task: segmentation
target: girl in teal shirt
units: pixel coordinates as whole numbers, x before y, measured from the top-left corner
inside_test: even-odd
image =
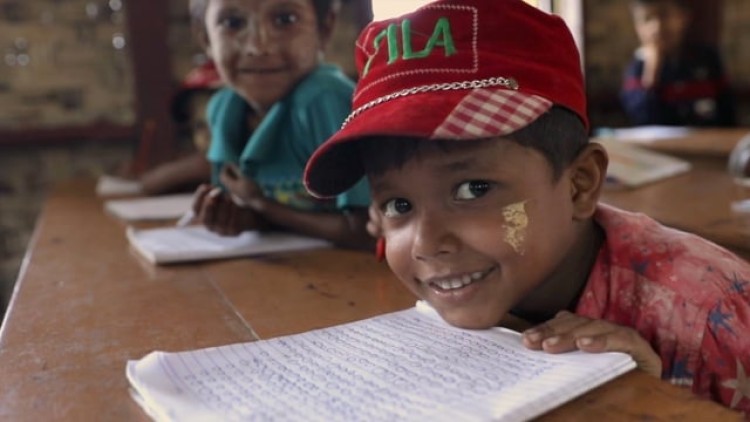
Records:
[[[340,246],[354,248],[371,248],[375,241],[365,231],[370,192],[364,181],[333,200],[322,200],[311,197],[302,185],[302,176],[307,159],[320,144],[338,130],[350,111],[353,84],[337,67],[322,62],[322,52],[332,30],[335,14],[332,0],[190,0],[191,14],[202,29],[200,38],[208,54],[214,61],[226,87],[215,94],[208,106],[207,114],[212,140],[207,156],[213,167],[213,184],[198,187],[194,208],[197,220],[212,230],[224,235],[235,235],[245,230],[279,228],[329,240]]]

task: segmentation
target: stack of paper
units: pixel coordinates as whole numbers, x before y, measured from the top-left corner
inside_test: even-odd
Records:
[[[137,195],[142,193],[142,187],[140,182],[109,175],[103,175],[97,180],[96,191],[97,195],[101,197]]]
[[[307,421],[386,421],[521,421],[536,417],[635,367],[635,363],[629,355],[619,353],[587,354],[581,352],[553,355],[525,349],[518,333],[499,328],[487,330],[465,330],[448,326],[427,305],[418,304],[416,308],[339,326],[274,339],[178,353],[154,352],[139,360],[127,362],[126,372],[135,400],[155,419],[161,421],[250,420]]]
[[[179,218],[191,209],[193,201],[193,194],[180,194],[178,195],[168,195],[156,197],[130,199],[112,200],[106,201],[104,206],[106,211],[126,221],[155,220],[163,220]]]
[[[607,138],[613,138],[620,141],[635,143],[648,143],[664,139],[679,139],[688,136],[695,131],[694,129],[687,127],[671,126],[648,125],[644,126],[639,126],[624,128],[606,129],[600,130],[599,136]]]
[[[257,255],[315,248],[330,246],[329,242],[319,239],[307,237],[291,233],[246,231],[237,236],[221,236],[209,231],[204,226],[187,226],[137,230],[131,227],[127,231],[127,236],[134,249],[152,263],[162,264]]]

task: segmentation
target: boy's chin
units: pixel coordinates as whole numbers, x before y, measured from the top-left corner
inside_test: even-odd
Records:
[[[499,318],[492,315],[482,313],[467,309],[458,309],[444,310],[438,309],[437,311],[443,320],[449,324],[456,327],[466,329],[486,329],[494,327],[498,325],[502,319],[502,314]]]

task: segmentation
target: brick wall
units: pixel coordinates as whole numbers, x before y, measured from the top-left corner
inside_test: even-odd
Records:
[[[0,129],[51,128],[105,121],[117,124],[132,124],[134,120],[131,65],[129,58],[123,11],[119,7],[125,0],[0,0]],[[0,316],[9,297],[38,214],[48,188],[56,182],[74,177],[95,176],[115,170],[120,163],[132,155],[133,145],[128,143],[98,142],[78,142],[52,146],[46,145],[10,146],[0,141]],[[174,80],[180,81],[194,65],[205,59],[191,32],[186,0],[170,0],[169,40]],[[347,2],[342,10],[327,56],[329,60],[341,64],[347,73],[354,74],[352,45],[361,19],[361,0]],[[113,46],[113,39],[122,35],[125,46],[118,49]]]

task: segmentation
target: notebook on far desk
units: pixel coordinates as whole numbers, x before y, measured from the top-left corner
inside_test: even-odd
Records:
[[[329,421],[370,420],[427,421],[524,421],[537,417],[634,368],[636,364],[629,355],[618,353],[589,354],[577,352],[554,355],[525,349],[519,333],[501,328],[485,330],[464,330],[447,325],[427,304],[419,302],[416,307],[356,322],[268,340],[174,353],[157,351],[127,363],[126,372],[134,398],[152,418],[161,421],[238,420]]]
[[[132,180],[110,175],[103,175],[99,177],[95,190],[97,195],[101,197],[128,196],[141,194],[143,189],[141,183],[135,180]]]
[[[178,194],[176,195],[167,195],[154,197],[127,199],[109,200],[105,202],[104,206],[106,211],[119,218],[128,222],[150,220],[166,220],[179,218],[191,209],[193,201],[193,194]]]
[[[221,236],[212,232],[201,226],[188,226],[184,227],[169,227],[139,230],[129,227],[127,231],[127,236],[133,249],[149,261],[156,264],[165,264],[240,257],[300,250],[330,246],[329,242],[319,239],[307,237],[291,233],[246,231],[238,236]]]
[[[605,147],[609,157],[609,163],[606,176],[608,186],[633,188],[681,174],[690,170],[692,166],[688,161],[665,154],[656,152],[610,139],[599,139],[595,141]]]

